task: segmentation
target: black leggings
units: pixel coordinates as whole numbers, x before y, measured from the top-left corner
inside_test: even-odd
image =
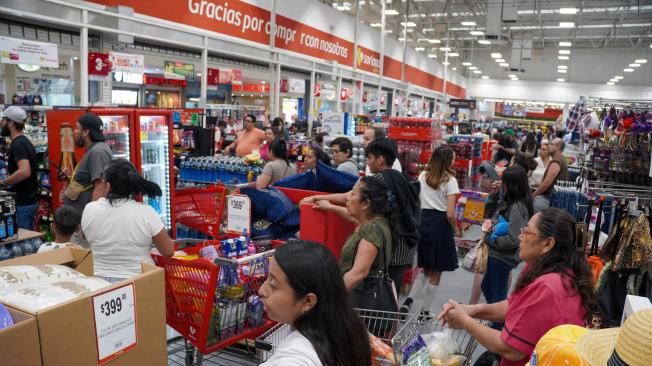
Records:
[[[389,266],[388,271],[389,269],[389,276],[393,281],[395,285],[398,294],[400,291],[400,287],[405,270],[406,270],[411,266],[409,265],[398,265],[396,266]]]

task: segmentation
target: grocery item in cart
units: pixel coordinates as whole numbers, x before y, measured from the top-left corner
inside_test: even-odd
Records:
[[[431,358],[429,354],[428,349],[423,339],[420,334],[416,333],[415,336],[406,348],[402,352],[402,361],[401,365],[411,366],[426,365],[431,365]]]
[[[380,339],[369,333],[368,335],[370,344],[371,352],[372,366],[378,366],[395,365],[396,363],[392,347],[388,345]]]
[[[434,359],[443,360],[452,355],[460,352],[459,346],[453,338],[449,329],[445,329],[440,331],[429,334],[425,334],[423,337],[427,345],[430,356]]]

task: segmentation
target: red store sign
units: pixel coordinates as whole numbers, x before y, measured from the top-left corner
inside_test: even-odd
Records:
[[[213,86],[217,86],[219,83],[219,76],[220,74],[219,69],[209,68],[207,70],[208,75],[207,76],[207,85]]]
[[[253,84],[249,83],[251,84],[246,84],[240,85],[236,84],[232,85],[232,91],[235,92],[249,92],[264,93],[268,93],[270,92],[270,88],[269,84]]]
[[[185,88],[187,84],[186,80],[170,79],[162,77],[153,76],[146,74],[144,76],[144,84],[160,85],[171,86],[177,86]]]
[[[88,57],[88,75],[108,76],[111,68],[109,60],[109,54],[105,53],[89,52]]]

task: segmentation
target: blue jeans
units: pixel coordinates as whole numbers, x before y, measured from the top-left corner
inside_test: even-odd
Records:
[[[507,297],[509,282],[509,278],[512,268],[503,262],[492,257],[488,257],[486,273],[485,274],[481,286],[482,292],[488,304],[496,303],[505,300]],[[493,323],[492,328],[499,330],[503,327],[503,323]]]
[[[34,230],[34,221],[38,205],[39,204],[35,203],[30,205],[26,205],[16,206],[17,226],[20,228],[27,230]]]

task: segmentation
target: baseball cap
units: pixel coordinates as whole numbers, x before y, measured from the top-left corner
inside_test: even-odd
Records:
[[[102,132],[103,123],[101,119],[97,116],[89,113],[81,116],[78,120],[78,123],[85,129],[90,130],[91,140],[96,141],[105,141],[105,137]]]
[[[576,325],[560,325],[549,330],[537,343],[529,363],[525,366],[555,366],[559,365],[576,366],[589,366],[589,363],[584,361],[576,349],[576,341],[590,330]]]
[[[15,106],[11,106],[7,108],[2,112],[0,112],[0,118],[7,118],[15,122],[20,123],[24,123],[26,118],[26,113],[22,108]]]
[[[514,130],[512,129],[507,129],[504,133],[505,135],[510,136],[514,136],[515,134]]]

